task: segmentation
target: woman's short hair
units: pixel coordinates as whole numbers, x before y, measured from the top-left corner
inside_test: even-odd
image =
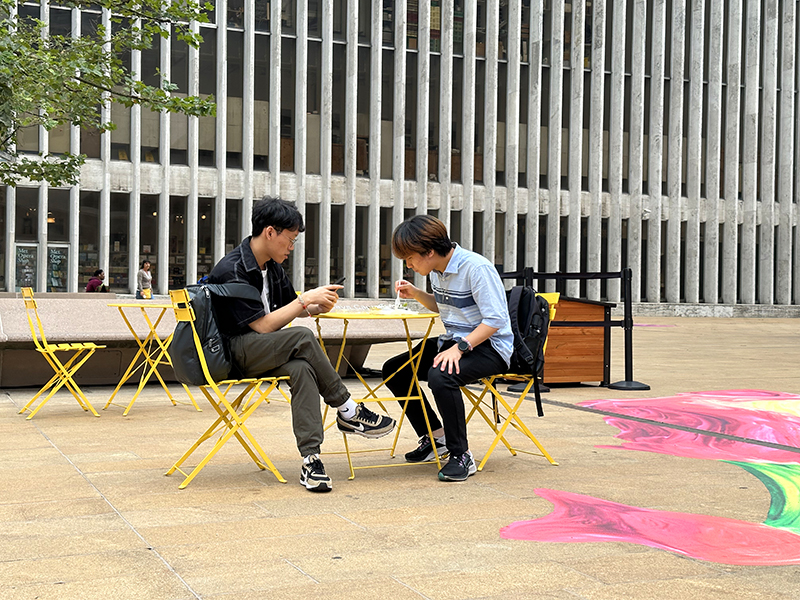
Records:
[[[302,215],[297,208],[294,203],[275,197],[267,196],[261,200],[254,203],[252,213],[252,236],[257,238],[267,227],[271,226],[279,232],[285,229],[303,232],[305,228]]]
[[[455,245],[450,239],[444,223],[435,217],[425,214],[412,216],[399,225],[395,230],[392,237],[392,253],[399,258],[404,259],[414,253],[425,254],[432,250],[440,256],[446,256]]]

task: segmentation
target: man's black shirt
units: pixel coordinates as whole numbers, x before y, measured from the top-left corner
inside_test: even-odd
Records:
[[[242,243],[220,260],[214,267],[209,276],[209,282],[217,284],[234,282],[247,283],[252,286],[261,294],[264,280],[261,269],[250,247],[251,236],[247,236]],[[229,338],[253,331],[248,325],[266,314],[263,304],[259,301],[236,298],[219,298],[215,304],[218,322],[221,332]],[[277,310],[297,298],[296,293],[282,266],[270,259],[266,264],[269,295],[270,311]]]

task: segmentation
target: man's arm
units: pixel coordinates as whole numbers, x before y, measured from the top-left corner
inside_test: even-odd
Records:
[[[261,333],[268,333],[279,330],[296,318],[302,316],[308,316],[330,311],[337,302],[339,297],[336,291],[344,286],[331,284],[310,290],[301,294],[295,299],[282,307],[271,312],[250,323],[249,326],[255,331]]]

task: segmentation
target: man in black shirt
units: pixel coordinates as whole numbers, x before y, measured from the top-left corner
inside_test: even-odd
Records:
[[[337,409],[337,425],[340,430],[370,438],[382,437],[394,429],[395,419],[378,415],[350,398],[349,392],[311,331],[304,327],[285,328],[294,318],[328,312],[337,302],[339,285],[327,285],[297,294],[280,264],[289,257],[298,235],[305,230],[302,216],[294,204],[275,198],[267,197],[253,205],[252,234],[216,264],[209,276],[210,283],[244,282],[251,285],[261,293],[261,302],[237,298],[220,298],[216,306],[220,329],[229,340],[232,356],[245,377],[274,376],[289,376],[292,395],[291,405],[293,429],[303,461],[300,482],[310,491],[327,492],[333,486],[318,455],[324,434],[319,398],[321,394],[326,404]]]

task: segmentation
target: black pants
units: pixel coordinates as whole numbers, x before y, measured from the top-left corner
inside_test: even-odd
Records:
[[[421,381],[427,381],[443,420],[447,447],[452,455],[462,454],[469,449],[467,437],[464,403],[460,387],[485,377],[505,372],[508,368],[504,360],[492,347],[488,340],[462,356],[459,363],[460,374],[450,374],[432,366],[434,358],[439,352],[437,339],[425,340],[419,365],[418,376]],[[423,393],[423,403],[409,400],[406,415],[418,436],[427,435],[427,430],[422,405],[424,404],[432,430],[440,428],[442,424]],[[406,366],[386,384],[395,396],[409,396],[409,387],[412,381],[412,370],[410,364]],[[408,359],[408,353],[405,352],[388,360],[383,366],[383,375],[385,379]],[[442,347],[442,351],[453,345],[454,341],[446,341]],[[420,351],[421,343],[414,348],[413,353]]]

